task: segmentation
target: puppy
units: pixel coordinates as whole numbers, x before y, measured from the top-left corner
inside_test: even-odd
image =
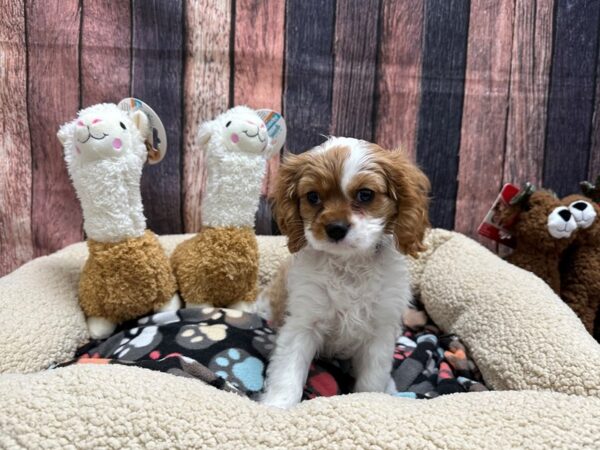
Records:
[[[288,409],[300,402],[309,367],[315,355],[351,359],[355,378],[355,392],[384,392],[389,382],[396,338],[402,331],[401,316],[411,299],[410,281],[405,255],[413,255],[424,249],[422,242],[428,222],[428,194],[430,186],[428,179],[401,151],[388,151],[368,142],[350,138],[331,138],[323,144],[299,156],[287,155],[280,168],[273,198],[273,209],[280,230],[287,236],[289,249],[293,255],[287,274],[287,317],[279,332],[268,370],[262,404]]]

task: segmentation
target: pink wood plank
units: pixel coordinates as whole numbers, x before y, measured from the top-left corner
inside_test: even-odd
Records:
[[[416,139],[417,121],[419,112],[423,19],[423,0],[382,0],[381,29],[378,64],[377,95],[378,101],[377,105],[374,141],[385,148],[395,148],[401,145],[414,159],[416,152]]]
[[[82,17],[81,62],[81,99],[83,107],[103,102],[117,102],[123,98],[129,96],[130,90],[131,60],[131,4],[127,1],[116,2],[108,0],[83,0]]]
[[[62,148],[56,136],[59,125],[73,118],[79,108],[80,85],[79,80],[79,53],[78,49],[81,18],[78,0],[48,0],[43,2],[27,2],[26,18],[27,23],[28,71],[28,108],[30,124],[33,166],[32,226],[35,255],[41,255],[49,253],[82,239],[82,218],[80,205],[68,176],[63,158]]]
[[[268,108],[282,113],[283,66],[285,23],[285,2],[276,1],[246,0],[237,0],[236,5],[234,55],[234,74],[233,105],[246,105],[253,108]],[[264,207],[260,209],[257,219],[257,232],[262,233],[269,233],[271,226],[271,219],[270,208],[266,207],[266,195],[269,191],[270,181],[276,174],[280,158],[275,157],[269,163],[263,186],[263,197],[261,201]],[[255,31],[262,30],[261,34]]]
[[[552,52],[552,39],[554,0],[540,0],[533,2],[526,0],[517,0],[515,5],[514,24],[514,34],[512,50],[510,92],[503,182],[522,184],[529,181],[535,184],[541,184],[544,157],[545,135],[547,116],[547,103]]]
[[[30,214],[31,210],[31,153],[27,106],[25,27],[25,10],[23,1],[11,1],[6,4],[0,17],[0,202],[0,277],[8,273],[33,257]]]
[[[230,68],[229,55],[231,23],[231,0],[224,0],[217,2],[206,0],[185,2],[185,31],[184,115],[183,156],[184,175],[182,186],[183,194],[184,228],[186,232],[197,232],[201,225],[200,206],[204,176],[202,156],[198,149],[196,138],[199,125],[204,121],[212,118],[229,107]]]
[[[509,87],[512,41],[514,4],[513,0],[482,0],[472,4],[470,11],[465,90],[461,135],[455,229],[479,240],[491,248],[495,247],[492,242],[477,235],[476,229],[497,195],[501,186]]]

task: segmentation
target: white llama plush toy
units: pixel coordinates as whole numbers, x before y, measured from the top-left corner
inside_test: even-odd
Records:
[[[89,254],[81,275],[79,287],[79,302],[86,315],[90,336],[96,339],[105,338],[113,332],[117,324],[157,310],[176,309],[181,305],[176,292],[176,282],[171,270],[168,259],[154,234],[147,230],[140,190],[142,168],[148,157],[156,155],[148,141],[151,137],[151,128],[147,114],[140,110],[126,112],[113,104],[99,104],[81,110],[75,119],[59,128],[58,137],[63,145],[68,170],[82,207]]]
[[[204,152],[206,168],[206,185],[203,195],[201,210],[203,228],[195,237],[180,244],[174,251],[171,261],[183,299],[188,303],[205,304],[221,307],[230,307],[240,302],[250,302],[255,300],[257,289],[258,267],[258,251],[256,239],[253,229],[268,159],[280,150],[284,139],[284,133],[269,133],[277,130],[268,127],[256,111],[244,106],[236,106],[211,121],[203,123],[199,130],[200,151]],[[281,123],[285,123],[277,113],[271,113]],[[272,124],[267,117],[267,123]]]

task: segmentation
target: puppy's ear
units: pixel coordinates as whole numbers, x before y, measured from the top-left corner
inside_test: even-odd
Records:
[[[282,162],[278,171],[274,189],[271,197],[272,209],[278,226],[281,232],[288,237],[288,247],[291,253],[297,252],[306,245],[306,241],[304,233],[304,226],[299,207],[298,184],[302,176],[302,172],[305,161],[301,155],[296,156],[290,153],[285,153],[282,158]]]
[[[396,203],[397,211],[395,216],[388,224],[388,231],[394,233],[397,249],[404,254],[414,256],[419,252],[425,250],[423,240],[426,229],[430,227],[428,215],[430,183],[427,177],[409,158],[401,149],[388,151],[378,148],[379,160],[387,178],[389,195]]]

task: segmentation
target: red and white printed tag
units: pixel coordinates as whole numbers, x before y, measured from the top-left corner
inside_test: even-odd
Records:
[[[506,226],[511,224],[501,223],[501,214],[503,210],[509,206],[511,200],[519,193],[520,189],[518,186],[511,184],[505,184],[495,201],[478,228],[478,233],[483,236],[513,248],[516,243]]]

